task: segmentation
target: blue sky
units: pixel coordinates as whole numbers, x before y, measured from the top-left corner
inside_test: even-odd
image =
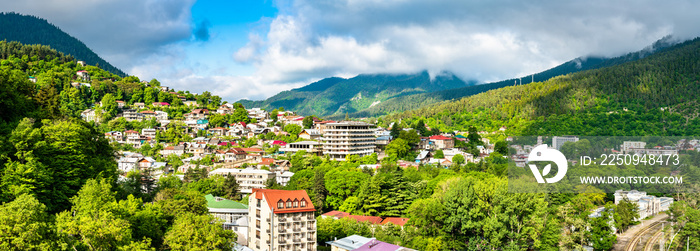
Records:
[[[257,100],[331,76],[350,77],[364,73],[408,73],[426,70],[432,73],[451,71],[461,78],[486,82],[524,76],[547,69],[580,56],[615,56],[640,49],[669,34],[680,40],[698,37],[700,33],[696,26],[700,21],[700,1],[680,0],[669,2],[650,0],[529,1],[511,0],[474,1],[466,0],[279,0],[273,1],[225,0],[26,0],[0,2],[0,11],[10,11],[42,17],[82,41],[106,60],[128,73],[146,80],[156,78],[166,85],[177,89],[198,92],[209,91],[231,102],[244,98]]]

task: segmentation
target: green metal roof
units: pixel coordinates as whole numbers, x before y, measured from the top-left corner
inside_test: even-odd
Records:
[[[204,197],[207,201],[207,206],[210,208],[216,208],[237,209],[248,209],[248,206],[236,201],[225,199],[218,201],[217,201],[213,195],[209,194]]]

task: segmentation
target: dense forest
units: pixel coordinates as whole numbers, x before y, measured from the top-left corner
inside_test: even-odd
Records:
[[[410,124],[420,120],[425,120],[427,125],[449,131],[455,130],[464,131],[470,126],[476,126],[492,132],[502,126],[507,126],[509,135],[700,135],[700,124],[698,118],[698,104],[700,84],[700,39],[695,39],[671,47],[642,59],[614,66],[565,75],[542,82],[538,82],[520,86],[505,87],[458,100],[434,105],[381,118],[385,122],[402,120]]]
[[[125,73],[112,65],[100,57],[89,48],[81,41],[64,32],[54,25],[48,22],[47,20],[32,16],[10,12],[8,13],[0,13],[0,40],[13,41],[17,41],[24,44],[34,44],[47,45],[54,49],[65,54],[70,55],[90,65],[97,66],[121,77],[126,77]]]
[[[180,186],[178,177],[163,180],[147,193],[143,192],[142,176],[138,173],[119,179],[115,157],[115,148],[105,139],[103,134],[109,123],[96,124],[80,120],[80,112],[88,108],[96,109],[102,122],[113,121],[117,99],[130,104],[137,102],[173,102],[174,108],[166,108],[175,118],[189,111],[178,96],[197,101],[203,107],[219,107],[221,99],[206,92],[200,95],[194,95],[187,92],[160,92],[158,80],[152,80],[147,84],[132,76],[123,78],[95,66],[79,66],[74,58],[42,45],[23,45],[17,42],[0,41],[0,204],[0,250],[211,250],[229,250],[236,237],[233,232],[224,230],[208,212],[204,195],[197,190]],[[76,80],[76,71],[86,70],[92,75],[88,85],[72,85]],[[131,127],[139,123],[151,123],[146,121],[126,125]],[[220,180],[217,184],[232,184]],[[106,105],[95,106],[96,101]]]

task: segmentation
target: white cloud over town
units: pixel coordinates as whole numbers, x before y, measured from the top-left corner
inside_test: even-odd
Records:
[[[700,20],[696,10],[700,9],[700,1],[676,1],[672,4],[656,1],[527,1],[504,0],[498,1],[427,1],[407,0],[385,1],[361,0],[333,1],[277,1],[278,15],[270,20],[263,20],[253,29],[238,38],[247,40],[247,44],[218,53],[207,61],[216,61],[216,68],[187,52],[193,48],[203,49],[222,38],[212,31],[218,27],[203,20],[193,21],[190,10],[194,2],[190,0],[104,1],[50,1],[28,0],[1,3],[2,10],[35,15],[46,19],[83,41],[105,59],[129,73],[145,79],[156,78],[176,88],[198,92],[209,90],[231,102],[242,98],[263,99],[283,90],[294,88],[325,77],[340,76],[348,77],[363,73],[398,73],[428,70],[432,72],[451,71],[463,78],[486,82],[521,76],[546,69],[579,56],[614,56],[641,49],[669,33],[682,40],[699,36],[700,32],[694,27]]]

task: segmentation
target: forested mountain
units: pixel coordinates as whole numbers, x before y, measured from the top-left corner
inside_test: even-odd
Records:
[[[270,109],[282,107],[288,110],[293,110],[305,115],[329,116],[334,114],[343,116],[347,113],[353,113],[364,110],[392,98],[421,93],[458,88],[473,85],[474,83],[467,83],[447,71],[432,77],[426,71],[414,74],[364,74],[348,79],[334,77],[321,80],[300,88],[282,92],[263,101],[240,100],[245,107],[260,107]]]
[[[700,97],[700,39],[696,38],[667,48],[642,59],[613,66],[564,75],[545,81],[519,86],[509,86],[454,101],[437,104],[410,111],[384,117],[382,121],[403,121],[409,124],[424,118],[427,125],[445,130],[464,130],[473,125],[486,130],[494,130],[506,125],[511,134],[534,135],[700,135],[700,120],[698,116]]]
[[[81,41],[64,32],[60,29],[46,20],[37,17],[10,12],[11,13],[0,13],[0,40],[17,41],[23,44],[36,44],[47,45],[54,49],[65,54],[70,55],[93,66],[99,65],[99,67],[124,78],[126,74],[100,57],[89,48]]]
[[[581,57],[571,60],[553,68],[518,79],[509,79],[491,83],[463,87],[455,89],[442,90],[425,93],[395,97],[367,109],[350,114],[351,117],[374,117],[417,109],[440,102],[466,97],[487,91],[514,85],[526,84],[545,81],[555,77],[581,71],[596,69],[613,66],[637,60],[664,50],[674,44],[674,40],[670,35],[661,39],[644,49],[636,52],[632,52],[618,57],[610,58],[590,56],[588,57]]]

